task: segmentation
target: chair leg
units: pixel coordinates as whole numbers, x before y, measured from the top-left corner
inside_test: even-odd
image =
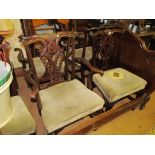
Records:
[[[92,75],[90,73],[87,78],[87,85],[88,89],[92,90],[93,92],[92,80],[91,79]]]
[[[82,64],[81,69],[81,77],[82,83],[85,83],[85,79],[84,68]]]
[[[146,104],[147,104],[150,99],[150,94],[149,96],[146,92],[143,96],[144,98],[142,102],[141,104],[140,102],[140,110],[143,110],[144,109]]]
[[[39,114],[41,117],[41,115],[42,106],[39,94],[37,94],[37,105]]]

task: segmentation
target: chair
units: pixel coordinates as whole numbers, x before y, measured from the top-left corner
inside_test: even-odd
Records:
[[[13,78],[12,74],[9,74],[10,76],[6,82],[1,86],[0,87],[0,100],[2,100],[0,108],[1,119],[0,120],[0,134],[6,135],[29,134],[34,134],[36,130],[35,122],[34,121],[30,113],[27,109],[23,101],[20,96],[15,95],[17,96],[10,97],[9,89],[9,85],[10,85],[13,79]]]
[[[10,104],[11,104],[13,109],[13,113],[8,123],[5,124],[0,130],[0,134],[5,135],[22,135],[35,134],[36,130],[36,126],[34,121],[30,113],[27,109],[24,102],[23,101],[20,96],[13,96],[12,98],[11,96]]]
[[[85,29],[84,33],[84,37],[83,50],[81,51],[81,55],[74,55],[77,57],[81,58],[80,57],[84,58],[89,61],[92,66],[98,68],[103,69],[108,67],[109,54],[108,53],[110,49],[108,48],[112,46],[108,46],[112,43],[111,41],[111,37],[113,34],[114,33],[118,31],[122,31],[123,30],[119,27],[114,25],[101,25],[103,26],[88,28],[90,29]],[[82,81],[85,81],[85,77],[86,78],[89,76],[86,73],[87,68],[83,66],[80,66],[81,76]]]
[[[92,75],[94,84],[97,86],[103,95],[106,102],[105,104],[106,110],[110,109],[117,103],[125,98],[127,98],[133,102],[139,97],[143,97],[143,101],[139,102],[140,106],[140,109],[144,109],[145,105],[149,100],[150,93],[155,89],[154,79],[155,75],[153,68],[152,68],[155,64],[155,56],[154,51],[149,50],[145,45],[144,41],[143,41],[136,35],[129,31],[125,30],[126,31],[119,31],[114,33],[111,37],[111,42],[108,48],[108,53],[106,53],[108,57],[108,66],[100,69],[103,69],[104,73],[103,76],[96,74]],[[98,51],[104,53],[103,48],[101,43],[99,47],[96,43],[95,46],[98,47]],[[92,34],[94,40],[96,39],[97,35]],[[98,36],[103,34],[98,32]]]
[[[75,52],[75,57],[77,58],[81,58],[81,57],[85,59],[90,62],[90,61],[92,58],[92,46],[91,48],[90,44],[87,43],[86,47],[85,45],[86,41],[84,32],[77,32],[76,35],[74,43],[75,43],[75,49],[73,50],[75,50],[74,54]],[[84,83],[85,82],[83,78],[82,78],[83,76],[81,71],[84,66],[81,64],[77,62],[75,64],[75,71],[76,75],[75,73],[76,78],[77,78]],[[69,60],[69,62],[72,63],[72,58],[70,55]],[[72,75],[72,71],[70,70],[69,71]],[[85,47],[87,48],[84,48]]]
[[[69,51],[65,52],[59,45],[61,41],[61,36],[52,36],[49,42],[41,36],[37,35],[37,36],[28,37],[28,38],[22,37],[22,43],[25,47],[27,49],[30,45],[39,41],[44,46],[40,51],[40,58],[45,68],[45,72],[48,76],[49,80],[47,85],[43,89],[37,82],[32,68],[31,66],[27,72],[26,70],[25,76],[26,80],[32,85],[32,90],[31,98],[33,101],[37,101],[39,111],[40,111],[46,130],[50,133],[55,133],[68,125],[96,112],[103,110],[104,100],[99,96],[95,93],[90,90],[84,85],[79,81],[77,79],[73,79],[69,81],[63,81],[66,79],[65,76],[68,71],[68,61]],[[71,52],[72,60],[74,60],[74,40],[71,41],[73,46]],[[67,35],[74,39],[73,35],[72,33]],[[65,65],[63,71],[62,68],[63,64]],[[34,67],[40,67],[39,65]],[[93,71],[99,71],[94,69]],[[102,70],[100,73],[102,74]]]

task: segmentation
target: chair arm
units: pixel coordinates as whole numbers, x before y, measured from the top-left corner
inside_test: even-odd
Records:
[[[90,62],[83,58],[75,58],[75,62],[76,62],[80,63],[84,65],[88,68],[89,68],[92,73],[98,73],[102,75],[103,77],[104,71],[96,68],[91,65]]]
[[[22,49],[18,48],[14,48],[14,51],[18,51],[19,52],[17,56],[18,61],[21,63],[22,63],[23,69],[26,69],[26,64],[28,64],[28,60],[24,57],[24,55],[22,51]]]
[[[32,101],[36,101],[36,98],[39,91],[39,88],[37,84],[33,78],[33,73],[31,69],[27,70],[29,71],[25,71],[24,75],[25,79],[28,83],[32,85],[32,94],[31,92],[30,97]]]

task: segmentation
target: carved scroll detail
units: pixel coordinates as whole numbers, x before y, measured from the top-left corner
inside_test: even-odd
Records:
[[[60,44],[61,38],[66,37],[75,37],[76,34],[72,33],[59,33],[55,34],[39,35],[35,35],[31,37],[22,37],[22,44],[25,46],[32,44],[36,45],[37,49],[40,53],[40,58],[46,70],[44,76],[41,78],[45,80],[46,79],[50,81],[51,84],[56,83],[63,80],[64,78],[64,72],[63,68],[66,68],[63,66],[65,59],[65,53],[64,49],[61,48],[59,44]],[[37,67],[39,67],[38,65]]]

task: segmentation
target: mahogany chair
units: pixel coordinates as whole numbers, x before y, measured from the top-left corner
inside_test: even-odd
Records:
[[[108,53],[111,42],[111,36],[116,32],[121,31],[123,30],[119,27],[114,25],[101,25],[103,26],[88,28],[90,29],[85,29],[84,33],[83,50],[81,50],[81,54],[77,55],[77,57],[87,59],[85,60],[89,61],[92,66],[98,68],[103,69],[108,67],[108,63],[109,57]],[[80,65],[81,78],[84,83],[85,79],[86,78],[89,76],[86,67],[82,65],[81,67]]]
[[[74,41],[76,36],[76,33],[72,32],[58,32],[60,33],[51,34],[37,35],[32,36],[40,39],[39,40],[34,42],[34,43],[29,45],[29,47],[25,47],[26,51],[27,58],[25,58],[23,53],[21,49],[17,48],[14,50],[19,52],[18,57],[18,59],[22,64],[24,70],[31,68],[34,74],[35,78],[36,82],[37,80],[38,85],[42,83],[48,82],[50,80],[49,75],[49,74],[46,70],[46,68],[42,62],[42,61],[40,58],[40,54],[46,44],[48,44],[48,47],[46,48],[50,48],[50,44],[53,44],[53,40],[57,39],[55,38],[60,38],[59,45],[64,48],[65,52],[66,55],[66,52],[71,59],[71,52],[74,51],[74,46],[72,47]],[[65,47],[61,44],[64,39],[66,41],[66,45]],[[75,71],[73,63],[71,63],[70,68]],[[66,72],[65,77],[67,80],[68,76],[68,72]],[[20,40],[24,39],[24,36],[19,36]],[[38,50],[37,51],[34,55],[34,50]],[[63,71],[65,66],[63,62]],[[32,37],[27,37],[27,39],[31,38]],[[73,79],[73,74],[71,76]],[[67,51],[68,49],[68,53]],[[72,62],[74,62],[73,60]]]
[[[102,98],[92,91],[87,88],[86,86],[76,79],[73,79],[69,81],[65,78],[66,73],[68,72],[67,67],[68,69],[68,61],[69,55],[72,56],[72,60],[74,60],[74,42],[72,42],[73,48],[72,46],[71,55],[67,52],[60,48],[59,43],[61,39],[61,36],[54,36],[56,35],[51,36],[50,41],[43,37],[39,35],[30,37],[22,37],[22,43],[26,49],[30,47],[31,44],[39,42],[43,45],[40,51],[40,58],[45,68],[45,74],[47,75],[42,78],[43,80],[48,78],[48,84],[43,88],[37,80],[36,75],[32,67],[29,68],[25,73],[25,78],[32,86],[32,94],[30,95],[32,100],[37,102],[38,108],[40,112],[43,119],[46,130],[50,133],[55,133],[59,130],[69,125],[74,122],[82,119],[96,112],[103,110],[104,102]],[[102,75],[102,71],[92,68],[93,72],[100,72]],[[71,32],[70,37],[71,35],[71,39],[73,35]],[[41,66],[34,66],[35,68]]]
[[[105,53],[104,45],[99,43],[103,41],[103,39],[98,37],[104,33],[98,32],[98,35],[92,34],[94,41],[96,41],[94,45],[96,50],[102,55],[105,54],[105,58],[100,60],[105,64],[103,60],[106,60],[106,66],[99,66],[95,64],[95,66],[103,70],[104,74],[103,76],[96,74],[92,75],[93,77],[93,82],[99,89],[103,95],[106,102],[105,105],[107,110],[110,109],[117,103],[123,99],[126,98],[134,102],[138,97],[143,98],[140,103],[140,109],[144,109],[145,105],[149,100],[150,93],[155,89],[155,83],[154,79],[155,75],[153,68],[155,65],[155,53],[153,50],[149,50],[146,46],[144,41],[130,31],[124,30],[126,31],[119,31],[114,33],[111,37],[111,41],[108,48],[107,53]]]
[[[95,127],[103,124],[111,120],[119,115],[140,105],[141,109],[143,108],[148,101],[150,93],[155,89],[154,78],[155,74],[152,70],[154,66],[154,53],[146,48],[144,43],[138,38],[130,32],[126,31],[120,31],[113,34],[111,38],[112,44],[110,44],[109,51],[110,55],[108,61],[108,68],[103,70],[95,69],[89,62],[83,58],[74,58],[74,52],[72,54],[72,59],[79,63],[86,65],[90,72],[94,82],[102,92],[104,100],[88,89],[82,83],[75,79],[70,81],[65,81],[65,76],[61,67],[64,60],[66,66],[64,71],[67,72],[67,68],[66,64],[68,59],[68,54],[66,57],[64,50],[58,46],[59,39],[57,38],[53,40],[53,44],[49,44],[46,39],[38,36],[31,37],[22,39],[22,43],[29,49],[29,45],[39,41],[44,45],[40,53],[40,58],[44,65],[47,73],[49,73],[49,81],[47,86],[43,88],[35,81],[35,75],[31,67],[26,72],[25,77],[32,86],[32,90],[31,99],[38,102],[37,103],[48,133],[69,134],[82,134]],[[139,83],[138,88],[123,91],[123,96],[119,96],[122,89],[121,85],[119,90],[115,84],[118,82],[111,83],[111,81],[115,80],[120,82],[126,75],[132,79],[125,78],[126,82],[131,85]],[[128,98],[130,101],[122,104],[118,107],[113,108],[113,105],[124,98]],[[83,122],[67,130],[65,127],[79,120]],[[107,85],[120,93],[113,94],[116,96],[110,96],[112,91],[107,91]],[[89,115],[94,117],[88,120],[82,119]],[[141,59],[139,61],[133,56],[134,54]],[[109,68],[116,69],[114,70],[109,70]],[[75,45],[73,41],[71,45]],[[136,78],[136,82],[132,80]],[[105,113],[103,107],[105,107]],[[72,48],[73,52],[74,47]]]

